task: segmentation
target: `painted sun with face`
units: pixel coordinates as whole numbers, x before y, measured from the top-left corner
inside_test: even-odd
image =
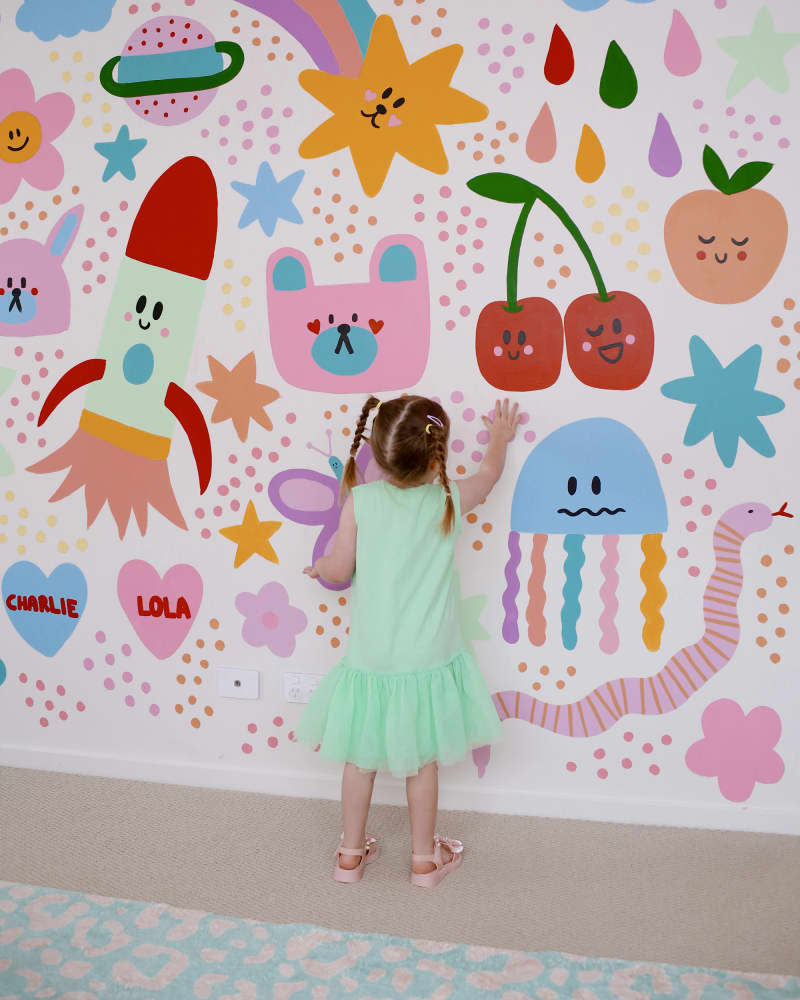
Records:
[[[52,143],[69,125],[74,115],[74,103],[66,93],[51,93],[36,99],[34,88],[28,75],[20,69],[10,69],[0,73],[0,203],[7,202],[15,193],[22,179],[39,190],[50,190],[61,182],[64,172],[63,160]]]
[[[365,194],[373,197],[380,191],[394,156],[399,154],[423,169],[442,174],[448,170],[448,160],[436,125],[482,121],[489,112],[485,105],[449,85],[463,53],[461,45],[451,45],[432,52],[413,63],[408,62],[392,19],[385,14],[376,19],[359,77],[353,79],[316,70],[305,70],[298,76],[301,86],[334,113],[301,143],[299,151],[304,158],[317,158],[348,147]]]

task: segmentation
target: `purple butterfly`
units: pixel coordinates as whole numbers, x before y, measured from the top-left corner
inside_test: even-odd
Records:
[[[338,528],[341,511],[339,496],[340,483],[344,472],[344,463],[333,454],[331,429],[326,431],[330,448],[325,453],[308,442],[307,447],[325,456],[334,475],[330,476],[310,469],[290,469],[279,472],[271,480],[268,487],[268,495],[273,506],[285,517],[298,524],[323,526],[313,547],[312,562],[331,551],[335,534]],[[357,454],[356,463],[360,481],[366,483],[381,478],[381,471],[374,459],[369,443],[363,442]],[[343,590],[350,586],[350,582],[336,584],[325,581],[320,576],[320,583],[329,590]]]

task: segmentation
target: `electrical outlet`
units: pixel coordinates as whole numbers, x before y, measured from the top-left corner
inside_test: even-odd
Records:
[[[287,702],[300,703],[307,703],[323,676],[309,673],[283,673],[284,698]]]
[[[216,674],[217,693],[219,696],[243,699],[257,699],[259,695],[259,671],[253,669],[227,668],[217,667]]]

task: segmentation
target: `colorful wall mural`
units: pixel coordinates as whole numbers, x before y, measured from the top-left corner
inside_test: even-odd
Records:
[[[418,391],[438,398],[451,415],[450,476],[468,476],[480,463],[488,436],[480,420],[500,393],[518,400],[524,415],[501,485],[465,521],[458,561],[461,627],[491,689],[505,739],[442,774],[443,805],[596,818],[644,821],[797,832],[800,690],[796,667],[798,479],[794,430],[800,410],[800,257],[796,243],[800,10],[777,0],[551,0],[448,3],[444,0],[136,0],[9,0],[2,13],[0,100],[0,763],[132,775],[263,790],[337,796],[339,773],[293,739],[304,699],[347,646],[349,585],[305,577],[302,567],[330,548],[340,519],[339,485],[362,398]],[[381,475],[367,444],[357,458],[363,482]],[[379,778],[378,797],[397,798],[401,786]]]

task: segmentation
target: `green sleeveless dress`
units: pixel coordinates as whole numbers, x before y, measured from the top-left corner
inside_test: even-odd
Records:
[[[454,546],[461,529],[459,494],[455,485],[452,492],[456,514],[454,530],[445,536],[438,527],[444,512],[445,492],[440,484],[426,484],[404,490],[381,480],[353,488],[357,540],[356,565],[350,600],[351,617],[349,642],[343,659],[320,682],[302,716],[296,732],[298,739],[317,746],[322,757],[355,764],[364,770],[386,770],[398,777],[413,775],[426,763],[451,764],[463,759],[472,748],[500,741],[502,728],[484,680],[463,642],[454,576]]]

